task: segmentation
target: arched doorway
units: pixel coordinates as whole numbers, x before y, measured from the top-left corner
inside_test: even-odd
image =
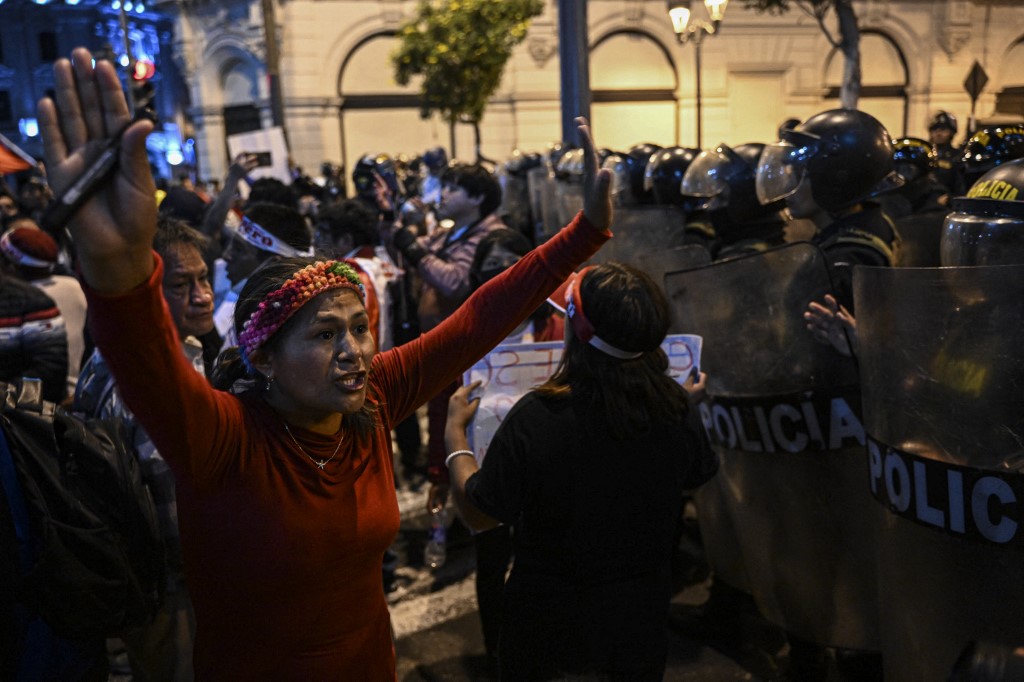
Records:
[[[447,127],[436,117],[426,120],[420,117],[419,83],[415,80],[407,86],[400,86],[394,82],[390,56],[397,44],[394,32],[381,32],[365,38],[349,52],[342,64],[338,80],[338,90],[341,98],[340,117],[342,156],[349,179],[354,165],[363,154],[382,152],[394,155],[401,153],[420,154],[428,148],[438,146],[448,147]]]
[[[1009,50],[1001,62],[1000,68],[1003,75],[1001,84],[1003,88],[996,94],[995,115],[1005,114],[1019,116],[1024,116],[1024,36],[1021,36]]]
[[[866,29],[861,31],[860,49],[861,69],[861,90],[858,108],[874,116],[885,126],[893,137],[906,136],[908,127],[907,114],[909,72],[904,54],[892,38],[877,29]],[[826,94],[825,99],[826,109],[839,107],[839,96],[842,77],[844,57],[838,49],[833,48],[826,62],[825,73]]]
[[[679,109],[675,94],[678,86],[676,67],[667,49],[650,34],[634,30],[620,30],[605,35],[590,48],[590,65],[592,100],[591,116],[596,137],[603,145],[616,150],[625,150],[637,143],[651,142],[666,146],[679,144]]]

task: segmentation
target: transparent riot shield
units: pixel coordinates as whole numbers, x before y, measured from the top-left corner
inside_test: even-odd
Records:
[[[684,220],[684,212],[677,206],[630,206],[632,207],[615,207],[611,229],[614,236],[589,260],[591,264],[616,261],[643,268],[642,259],[681,245]]]
[[[559,220],[557,185],[556,180],[543,169],[538,169],[540,173],[530,170],[528,179],[532,194],[535,190],[539,196],[540,212],[535,215],[541,216],[536,235],[536,243],[543,243],[566,224]]]
[[[702,532],[712,561],[740,555],[750,591],[764,616],[806,641],[849,649],[877,650],[877,591],[873,552],[878,515],[863,487],[867,472],[856,369],[852,361],[813,341],[801,316],[811,300],[819,300],[831,289],[824,255],[810,244],[793,244],[758,254],[665,276],[666,291],[673,306],[674,330],[703,335],[702,365],[708,376],[708,399],[699,405],[702,420],[721,459],[716,501],[709,516],[712,521],[727,516],[721,528],[706,528],[702,509]],[[734,571],[736,566],[713,564],[716,571]]]
[[[707,249],[697,245],[684,245],[657,250],[649,253],[640,254],[637,258],[638,267],[646,272],[664,288],[664,276],[670,272],[677,272],[705,266],[711,264],[711,257]]]
[[[544,192],[547,181],[548,173],[546,167],[530,168],[526,174],[530,210],[533,222],[533,234],[538,244],[546,240],[551,234],[544,235],[543,220]]]
[[[556,180],[555,184],[556,210],[558,225],[563,226],[569,223],[583,207],[583,187],[581,181],[574,178],[567,180]]]
[[[501,213],[506,226],[533,238],[535,227],[531,211],[531,202],[527,178],[505,173],[503,177],[503,184]]]
[[[970,640],[988,640],[1016,647],[1024,644],[1024,593],[1020,588],[1024,562],[1024,531],[1021,512],[1024,495],[1024,353],[1024,265],[945,268],[863,268],[853,277],[857,310],[869,476],[861,484],[883,515],[878,546],[881,636],[886,681],[946,679],[959,653]]]

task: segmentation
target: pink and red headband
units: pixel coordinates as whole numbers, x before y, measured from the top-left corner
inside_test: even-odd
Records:
[[[365,289],[355,269],[344,261],[317,261],[301,269],[259,303],[256,309],[245,323],[239,337],[239,347],[243,363],[250,372],[254,371],[251,361],[252,354],[261,347],[303,306],[319,294],[338,288],[345,288],[356,292],[365,304]]]

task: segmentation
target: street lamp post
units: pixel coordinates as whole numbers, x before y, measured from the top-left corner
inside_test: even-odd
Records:
[[[692,41],[695,46],[695,59],[696,75],[695,79],[696,111],[696,146],[702,149],[702,77],[701,54],[702,43],[705,37],[717,34],[729,0],[703,0],[711,23],[700,21],[691,21],[691,0],[668,0],[668,11],[678,43],[683,45]]]

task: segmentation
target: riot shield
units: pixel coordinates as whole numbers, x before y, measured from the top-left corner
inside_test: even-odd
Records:
[[[711,261],[710,253],[703,247],[696,245],[683,245],[641,254],[636,259],[638,267],[646,272],[664,288],[664,278],[666,273],[682,271],[709,265]]]
[[[508,227],[524,234],[531,238],[535,236],[534,222],[531,211],[531,202],[527,178],[507,173],[502,176],[503,183],[501,213],[503,220]]]
[[[862,488],[867,472],[856,370],[852,361],[815,342],[806,330],[802,315],[809,301],[818,299],[831,290],[825,256],[810,244],[797,244],[664,277],[673,309],[675,329],[704,336],[702,364],[708,375],[708,399],[699,405],[702,420],[722,461],[717,486],[736,538],[727,537],[728,529],[701,527],[712,560],[737,553],[720,543],[737,542],[751,593],[764,616],[806,641],[849,649],[877,650],[877,591],[872,548],[879,514]],[[711,519],[719,518],[721,510],[712,510]]]
[[[878,547],[881,636],[886,681],[947,679],[957,656],[969,640],[988,640],[1016,647],[1024,643],[1024,596],[1020,588],[1024,551],[1024,529],[1020,528],[1024,481],[1021,471],[1024,451],[1024,356],[1020,350],[1024,341],[1024,265],[945,268],[863,268],[853,277],[857,304],[869,477],[861,484],[883,515]]]
[[[575,179],[568,180],[556,180],[555,186],[556,210],[558,225],[563,226],[569,223],[583,207],[583,187],[581,182]]]
[[[536,215],[540,217],[536,237],[536,244],[543,243],[566,224],[559,221],[558,206],[557,181],[544,169],[533,169],[529,172],[528,181],[532,196],[535,192],[539,199],[539,211]]]
[[[673,206],[649,206],[615,207],[611,230],[615,237],[609,241],[588,261],[593,264],[615,261],[626,263],[639,268],[643,267],[642,258],[682,245],[682,236],[684,213],[679,207]]]

